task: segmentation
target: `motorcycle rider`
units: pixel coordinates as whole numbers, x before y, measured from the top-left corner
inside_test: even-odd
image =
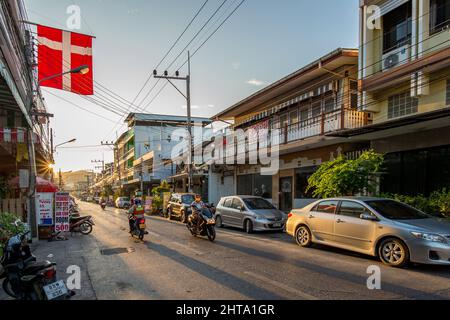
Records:
[[[132,201],[132,205],[129,210],[128,212],[129,216],[129,221],[130,233],[132,233],[133,229],[138,227],[137,226],[137,222],[139,218],[140,219],[144,218],[145,210],[143,206],[142,207],[142,202],[140,198],[134,198]]]
[[[195,226],[195,232],[197,233],[199,232],[200,220],[200,212],[205,206],[205,204],[203,203],[201,195],[197,194],[195,196],[195,200],[191,203],[192,213],[192,221],[194,222]]]

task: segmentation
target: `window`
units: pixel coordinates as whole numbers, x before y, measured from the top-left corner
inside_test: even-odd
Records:
[[[325,113],[329,113],[335,110],[336,108],[336,106],[335,101],[333,97],[328,97],[330,98],[325,99],[324,103],[324,107]]]
[[[288,124],[288,114],[283,114],[285,115],[280,116],[280,121],[281,129],[284,129]]]
[[[406,220],[427,219],[432,217],[414,208],[400,202],[392,200],[375,200],[373,201],[367,201],[366,203],[384,217],[388,219],[395,220]]]
[[[15,112],[10,110],[8,110],[7,113],[7,127],[10,128],[14,128],[15,126]]]
[[[237,195],[246,195],[259,196],[264,198],[271,199],[272,197],[272,176],[263,175],[259,174],[252,174],[248,175],[238,175],[237,180]]]
[[[241,210],[243,204],[242,203],[239,199],[235,198],[234,198],[232,203],[231,208],[238,210]]]
[[[225,199],[225,200],[223,204],[224,207],[231,208],[233,199],[232,198],[229,198]]]
[[[314,103],[313,102],[312,109],[312,116],[313,118],[316,117],[320,116],[321,112],[321,101],[319,101]]]
[[[334,214],[336,210],[337,205],[337,201],[322,201],[315,207],[314,211],[332,214]]]
[[[450,0],[430,0],[430,33],[438,32],[444,29],[450,25]]]
[[[401,6],[395,9],[383,16],[383,53],[386,53],[400,47],[410,43],[411,36],[412,32],[412,12],[411,1],[409,1]]]
[[[308,119],[309,115],[309,107],[303,107],[300,111],[300,121],[304,121]]]
[[[450,80],[447,80],[446,93],[446,104],[449,105],[450,105]]]
[[[292,124],[296,124],[298,121],[298,111],[296,110],[292,111],[291,111],[289,115],[290,121],[291,126]]]
[[[306,190],[308,186],[308,180],[310,176],[314,173],[317,167],[310,167],[306,168],[301,168],[296,170],[295,177],[295,198],[299,199],[306,198],[314,198],[313,194],[313,190],[310,190],[306,191]]]
[[[415,113],[418,111],[418,97],[411,97],[409,91],[404,93],[392,96],[389,97],[388,102],[388,118],[394,118],[403,116]]]
[[[358,203],[351,201],[342,201],[338,213],[340,215],[358,218],[360,218],[360,215],[364,213],[369,213],[367,209],[362,205]]]
[[[264,210],[275,209],[273,205],[269,202],[266,200],[259,198],[245,198],[244,201],[247,207],[251,210]]]

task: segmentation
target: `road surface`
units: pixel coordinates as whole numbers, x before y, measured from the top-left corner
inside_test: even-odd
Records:
[[[213,244],[206,239],[192,237],[183,224],[158,217],[147,217],[147,223],[150,233],[143,244],[128,235],[126,214],[124,210],[108,208],[103,212],[98,205],[80,202],[81,215],[92,214],[96,224],[93,234],[87,237],[77,235],[69,241],[82,241],[81,249],[84,263],[83,274],[87,274],[95,298],[100,299],[303,299],[309,300],[320,299],[450,299],[450,267],[414,266],[407,269],[395,269],[382,265],[376,258],[321,246],[306,249],[298,247],[290,236],[280,233],[260,233],[249,235],[237,229],[217,229],[217,239]],[[367,288],[368,268],[373,265],[381,269],[381,290],[371,290]]]

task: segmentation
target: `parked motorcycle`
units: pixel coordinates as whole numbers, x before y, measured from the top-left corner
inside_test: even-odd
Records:
[[[195,222],[192,214],[188,217],[188,221],[186,225],[189,230],[193,236],[206,236],[210,241],[214,241],[216,236],[215,227],[216,222],[215,221],[213,213],[209,207],[206,206],[199,210],[193,207],[192,210],[195,210],[197,215],[199,218],[197,222]],[[200,224],[197,229],[195,223],[199,223]]]
[[[36,262],[36,258],[32,254],[28,245],[26,244],[25,237],[29,232],[21,235],[17,235],[9,239],[0,261],[1,265],[0,275],[0,279],[4,278],[2,286],[5,293],[14,298],[20,300],[55,300],[68,299],[76,293],[69,291],[63,281],[58,281],[56,277],[56,264],[48,261]]]
[[[84,217],[77,215],[71,215],[70,218],[70,232],[73,233],[80,233],[84,235],[89,235],[93,230],[93,225],[95,225],[92,216],[84,216]]]
[[[133,237],[137,237],[139,240],[143,241],[144,237],[145,234],[149,234],[146,230],[146,222],[145,218],[139,218],[135,219],[130,213],[128,218],[130,225],[131,230],[131,234]]]

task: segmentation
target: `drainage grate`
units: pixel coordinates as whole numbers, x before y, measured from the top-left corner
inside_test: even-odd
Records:
[[[114,255],[127,253],[131,253],[135,251],[135,249],[133,248],[110,248],[106,249],[102,249],[101,252],[102,255]]]

